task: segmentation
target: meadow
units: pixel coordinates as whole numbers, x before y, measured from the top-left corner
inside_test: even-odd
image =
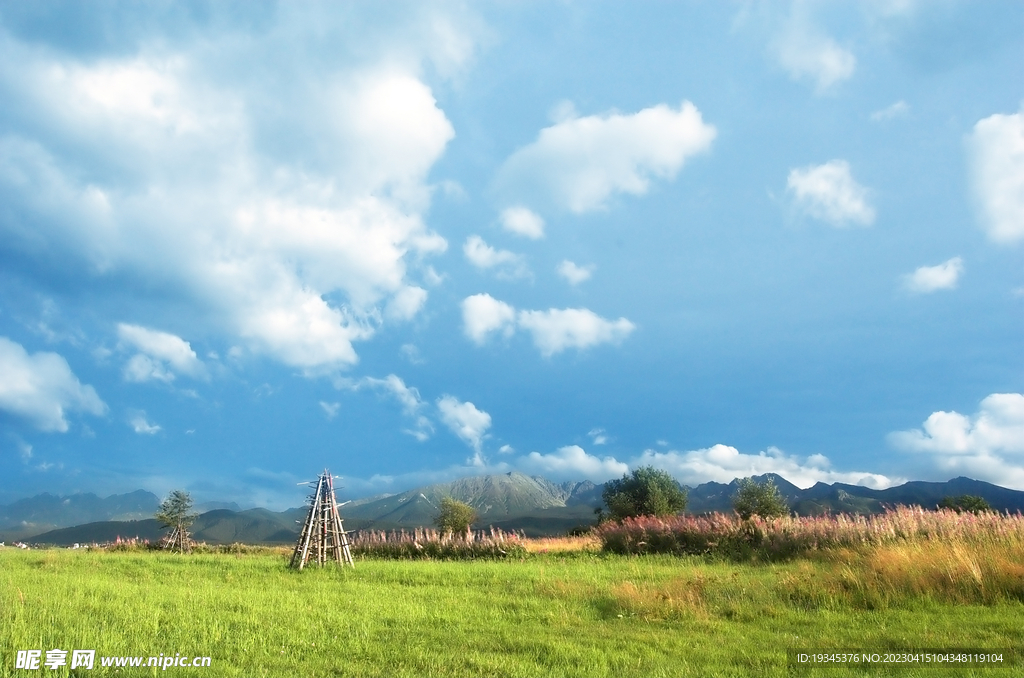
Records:
[[[780,560],[722,558],[711,555],[621,554],[602,552],[598,539],[528,541],[505,557],[462,560],[389,559],[358,554],[355,568],[288,570],[288,549],[242,548],[185,555],[139,550],[0,550],[0,675],[35,675],[14,669],[17,649],[97,649],[97,656],[210,655],[210,668],[127,668],[94,670],[42,669],[44,675],[371,676],[987,676],[1021,676],[1024,672],[1020,649],[1024,644],[1024,551],[1018,534],[1012,529],[972,536],[907,534],[873,543],[836,545]],[[827,652],[855,650],[878,652],[899,649],[994,650],[1004,652],[1003,668],[895,666],[804,669],[789,665],[787,651]]]

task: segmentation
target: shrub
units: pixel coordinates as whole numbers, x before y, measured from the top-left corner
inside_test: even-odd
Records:
[[[734,497],[733,505],[736,512],[745,520],[755,515],[765,519],[785,516],[789,514],[789,507],[779,491],[773,480],[769,479],[763,483],[757,483],[751,478],[745,478],[739,481],[739,487]]]
[[[941,500],[937,506],[941,509],[951,509],[958,513],[969,512],[974,514],[993,511],[991,507],[987,501],[981,497],[970,495],[962,495],[953,497],[946,497]]]

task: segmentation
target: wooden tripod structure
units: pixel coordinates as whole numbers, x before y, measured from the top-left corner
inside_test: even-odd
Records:
[[[173,527],[171,533],[164,538],[163,548],[172,550],[172,552],[176,550],[181,553],[191,553],[192,540],[184,524],[180,523]]]
[[[343,528],[330,472],[325,469],[318,479],[315,492],[310,498],[310,508],[292,557],[290,565],[301,570],[311,560],[321,566],[330,561],[354,566],[347,535]]]

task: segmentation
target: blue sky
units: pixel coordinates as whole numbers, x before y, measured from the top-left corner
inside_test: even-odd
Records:
[[[911,479],[940,480],[965,475],[1024,490],[1024,6],[1017,2],[881,1],[854,3],[389,3],[0,3],[0,462],[0,502],[32,494],[187,489],[197,498],[282,508],[302,502],[301,482],[328,466],[353,497],[475,474],[516,470],[557,479],[607,480],[641,464],[658,465],[688,485],[774,471],[802,486],[837,481],[884,487]]]

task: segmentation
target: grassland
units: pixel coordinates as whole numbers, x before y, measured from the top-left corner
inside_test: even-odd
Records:
[[[593,541],[578,540],[565,552],[552,540],[513,560],[435,561],[358,560],[356,569],[288,570],[285,552],[175,555],[163,553],[0,549],[0,675],[33,675],[13,668],[16,649],[96,649],[98,655],[211,655],[211,668],[130,669],[81,671],[79,675],[342,676],[791,676],[785,650],[932,648],[1021,649],[1024,606],[1018,593],[993,567],[1013,567],[1018,553],[965,553],[961,543],[903,543],[857,550],[839,549],[779,564],[713,562],[701,557],[611,555],[596,552]],[[1019,677],[1024,671],[1018,654],[1007,668],[897,668],[869,671],[869,675]],[[796,675],[865,676],[863,669],[799,671]],[[70,675],[66,668],[39,672],[51,676]]]

